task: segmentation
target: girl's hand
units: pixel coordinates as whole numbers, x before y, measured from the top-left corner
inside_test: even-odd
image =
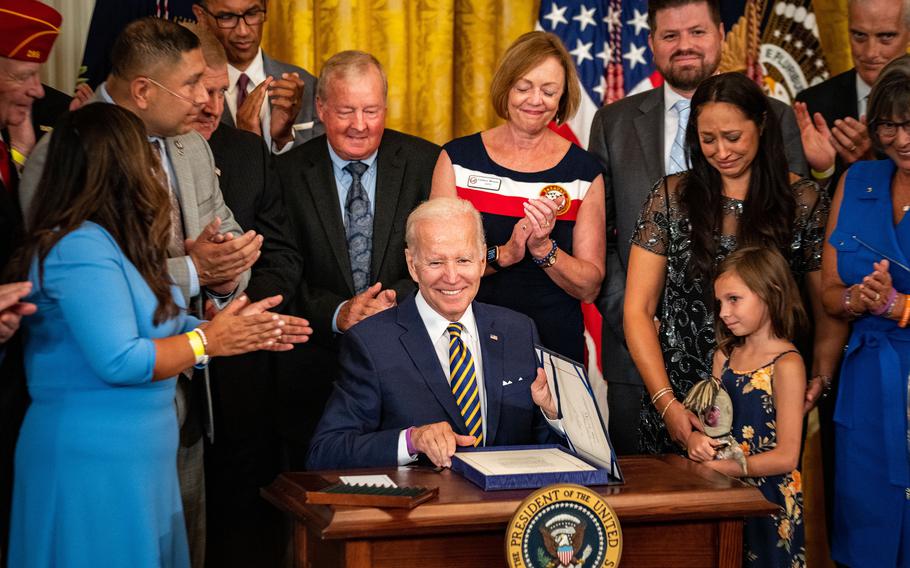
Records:
[[[684,448],[690,435],[695,430],[702,431],[703,427],[697,417],[690,411],[677,401],[669,404],[671,405],[664,416],[664,422],[672,440]]]
[[[529,252],[536,258],[541,258],[547,255],[551,249],[550,234],[554,226],[559,206],[556,201],[546,198],[528,199],[524,206],[525,214],[530,223],[531,231],[527,244]]]
[[[207,352],[211,357],[235,355],[273,346],[282,334],[282,328],[287,324],[280,316],[264,311],[280,302],[280,296],[275,296],[250,305],[247,295],[242,295],[235,299],[209,322],[199,325],[204,331],[208,340]]]
[[[523,217],[517,221],[513,227],[512,233],[508,242],[499,246],[499,255],[498,264],[504,268],[515,264],[521,261],[524,257],[526,244],[531,233],[531,223],[527,217]]]
[[[713,439],[698,431],[692,431],[689,436],[686,443],[688,455],[693,461],[702,462],[712,461],[716,454],[715,447],[717,443]]]
[[[889,271],[890,263],[886,258],[881,261],[873,264],[874,271],[870,274],[864,277],[862,282],[858,287],[863,305],[866,311],[882,310],[887,303],[892,289],[893,283]],[[851,297],[851,302],[855,300]]]

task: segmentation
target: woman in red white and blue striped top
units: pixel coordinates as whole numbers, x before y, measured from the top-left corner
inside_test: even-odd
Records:
[[[457,196],[470,201],[482,214],[488,247],[486,272],[477,299],[523,312],[535,321],[544,346],[580,362],[584,358],[583,322],[580,301],[594,301],[605,274],[605,210],[602,167],[595,157],[552,131],[548,126],[553,119],[562,124],[576,111],[580,93],[572,61],[557,37],[543,32],[531,32],[520,37],[506,52],[494,77],[491,90],[494,108],[506,123],[489,130],[454,140],[445,145],[434,172],[431,197]]]

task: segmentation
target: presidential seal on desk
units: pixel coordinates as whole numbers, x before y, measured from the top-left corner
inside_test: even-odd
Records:
[[[583,486],[572,484],[555,484],[537,490],[529,495],[519,506],[508,525],[506,540],[507,565],[513,568],[612,568],[619,565],[622,548],[622,534],[618,518],[608,503],[597,493]]]

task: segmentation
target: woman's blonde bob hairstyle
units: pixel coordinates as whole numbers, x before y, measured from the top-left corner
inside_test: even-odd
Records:
[[[564,69],[564,86],[555,117],[557,123],[562,124],[573,117],[579,106],[581,93],[573,61],[558,37],[551,33],[540,31],[532,31],[522,35],[509,47],[503,56],[493,78],[491,86],[491,98],[494,109],[499,117],[508,120],[508,102],[510,90],[522,76],[548,58],[554,56]]]

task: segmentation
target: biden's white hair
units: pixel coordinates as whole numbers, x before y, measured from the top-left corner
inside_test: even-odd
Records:
[[[408,217],[406,224],[405,241],[408,248],[418,247],[417,227],[420,222],[432,220],[453,220],[459,217],[469,217],[474,226],[478,250],[486,249],[482,218],[479,213],[469,201],[455,197],[440,197],[423,202],[412,211]]]

